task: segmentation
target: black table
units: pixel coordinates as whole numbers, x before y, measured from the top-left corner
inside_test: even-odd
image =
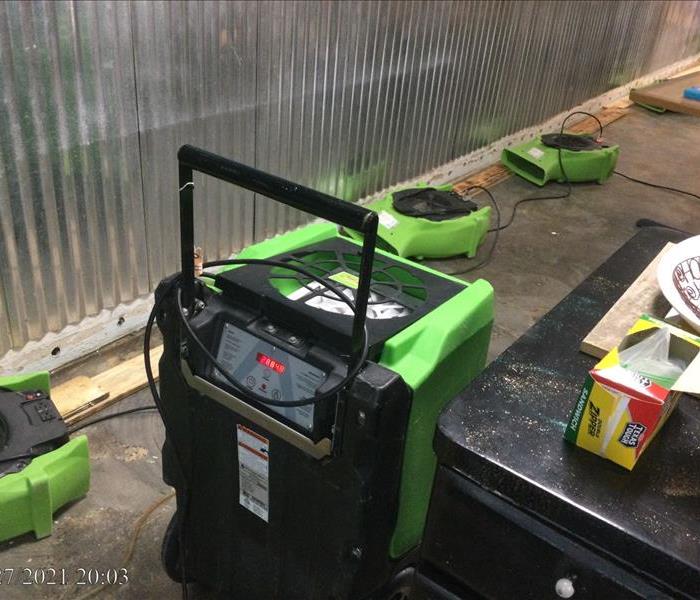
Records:
[[[597,361],[579,351],[580,342],[667,242],[687,237],[668,230],[649,228],[638,233],[483,372],[442,414],[435,440],[439,466],[423,546],[419,580],[423,581],[424,597],[468,597],[470,589],[480,596],[499,598],[556,598],[555,582],[565,578],[572,584],[575,598],[662,597],[700,597],[700,401],[685,396],[631,472],[563,441],[563,433],[586,373]],[[563,580],[559,591],[565,596],[571,586]]]

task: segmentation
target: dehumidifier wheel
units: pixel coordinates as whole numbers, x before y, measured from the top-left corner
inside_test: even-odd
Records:
[[[167,575],[174,581],[178,583],[182,583],[182,574],[180,556],[180,547],[178,513],[175,511],[166,529],[163,540],[161,550],[161,561]]]

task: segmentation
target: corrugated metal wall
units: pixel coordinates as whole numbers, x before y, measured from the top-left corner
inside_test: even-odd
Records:
[[[4,296],[0,301],[7,313],[9,334],[0,339],[0,352],[42,337],[48,331],[56,331],[88,315],[148,293],[151,283],[141,267],[146,246],[143,199],[140,178],[136,92],[133,75],[133,44],[129,12],[119,3],[0,2],[0,238],[0,279]]]
[[[179,258],[176,151],[184,142],[199,146],[251,165],[255,163],[255,135],[258,8],[255,3],[168,2],[135,2],[131,7],[135,64],[135,88],[137,92],[143,192],[148,240],[148,276],[153,286],[163,277],[179,269]],[[205,247],[208,257],[223,257],[253,240],[254,200],[251,193],[206,177],[197,177],[196,208],[198,212],[196,239]]]
[[[187,141],[351,200],[409,178],[700,50],[700,6],[699,2],[47,2],[0,2],[0,354],[100,311],[142,297],[177,266],[176,148]],[[209,257],[222,257],[251,242],[302,223],[303,215],[205,178],[198,182],[198,239]]]

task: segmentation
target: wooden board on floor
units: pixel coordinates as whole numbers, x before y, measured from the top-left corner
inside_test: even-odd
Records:
[[[109,390],[111,400],[115,401],[143,388],[147,386],[147,381],[143,356],[140,354],[133,358],[124,362],[97,375],[92,378],[95,383],[103,389]],[[162,353],[162,345],[150,350],[150,360],[154,372],[154,376],[157,377],[158,371],[158,361]]]
[[[644,313],[663,318],[669,308],[669,304],[665,299],[657,282],[656,271],[660,259],[674,244],[669,242],[589,333],[581,344],[580,350],[597,358],[601,358],[616,346],[640,315]]]
[[[82,376],[78,376],[56,387],[51,390],[51,397],[58,410],[64,417],[80,409],[87,404],[99,402],[106,399],[110,394],[99,387],[90,377]]]
[[[628,99],[623,99],[612,104],[605,108],[595,115],[604,127],[626,115],[633,103]],[[587,117],[571,126],[566,126],[566,131],[575,133],[596,134],[599,130],[598,124],[594,118]]]
[[[700,85],[700,73],[694,72],[681,77],[665,80],[644,88],[632,90],[629,97],[635,102],[666,109],[672,111],[696,116],[700,116],[700,101],[683,98],[683,91],[688,87]]]
[[[91,378],[85,377],[75,377],[52,391],[52,397],[59,411],[67,423],[71,424],[87,417],[144,388],[148,384],[144,366],[143,356],[140,354]],[[150,357],[155,379],[158,379],[158,361],[162,353],[162,345],[151,350]]]
[[[510,177],[512,173],[503,165],[499,163],[482,170],[455,184],[454,188],[457,193],[464,194],[472,186],[491,187]]]

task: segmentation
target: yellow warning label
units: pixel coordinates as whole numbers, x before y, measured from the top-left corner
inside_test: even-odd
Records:
[[[337,282],[345,286],[357,290],[359,282],[359,278],[355,275],[347,272],[342,271],[337,273],[330,276],[329,279]]]

